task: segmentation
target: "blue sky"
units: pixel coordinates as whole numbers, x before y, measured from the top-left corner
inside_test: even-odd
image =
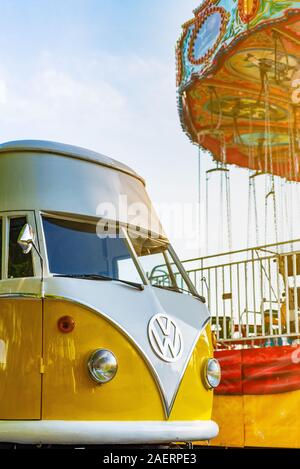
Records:
[[[12,54],[18,54],[21,42],[25,57],[30,60],[43,49],[50,49],[54,52],[68,52],[71,56],[103,49],[115,54],[144,54],[169,58],[168,48],[173,46],[173,38],[174,28],[178,30],[184,16],[189,17],[192,9],[198,2],[193,1],[159,0],[148,1],[142,0],[1,0],[1,27],[4,34],[2,38],[2,45],[9,47]],[[159,31],[166,34],[158,34]],[[164,43],[160,40],[165,39]]]
[[[192,10],[199,2],[188,0],[96,0],[0,0],[0,100],[1,140],[16,138],[47,138],[87,146],[119,159],[134,166],[147,178],[155,175],[154,164],[168,165],[170,160],[177,160],[174,142],[179,140],[185,151],[194,152],[186,138],[182,135],[176,110],[175,61],[174,47],[180,32],[181,23],[190,17]]]
[[[199,0],[0,0],[0,141],[26,138],[49,139],[91,148],[125,162],[146,178],[150,195],[155,203],[195,203],[197,199],[197,149],[189,141],[180,126],[176,104],[175,69],[175,44],[181,33],[181,24],[192,17],[192,11],[200,4]],[[245,246],[247,215],[247,173],[242,170],[232,169],[232,183],[234,247]],[[216,238],[211,245],[212,251],[221,248],[220,239],[223,235],[219,225],[219,184],[217,180],[212,182],[210,229],[211,236]],[[182,239],[174,239],[174,227],[164,217],[163,222],[181,257],[190,257],[199,254],[199,248],[188,244]],[[203,160],[203,169],[211,168],[211,159],[207,155]],[[191,224],[190,231],[195,232],[199,226]],[[181,219],[178,214],[179,223],[190,223]],[[245,206],[241,210],[241,200]]]

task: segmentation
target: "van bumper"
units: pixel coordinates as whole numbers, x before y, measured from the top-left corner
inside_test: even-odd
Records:
[[[219,429],[217,424],[213,420],[196,421],[82,421],[41,420],[37,421],[0,421],[0,442],[7,443],[34,444],[131,444],[162,443],[209,440],[217,436]]]

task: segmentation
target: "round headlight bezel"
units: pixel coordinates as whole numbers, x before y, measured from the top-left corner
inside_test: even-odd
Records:
[[[218,360],[214,358],[211,358],[206,360],[204,368],[204,380],[206,388],[210,390],[216,389],[219,385],[221,380],[221,369],[220,364]]]
[[[107,349],[95,349],[91,354],[88,360],[87,366],[89,374],[92,380],[98,384],[105,384],[109,382],[114,379],[118,370],[118,364],[117,359],[113,352]],[[103,362],[103,368],[101,372],[100,369],[99,363]],[[107,369],[104,368],[107,367]]]

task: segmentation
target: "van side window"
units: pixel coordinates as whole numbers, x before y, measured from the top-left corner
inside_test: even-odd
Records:
[[[22,228],[27,222],[26,217],[21,217],[17,218],[10,218],[9,239],[9,253],[8,274],[8,278],[14,278],[33,277],[33,268],[32,253],[27,254],[23,254],[21,249],[17,242],[18,237]]]
[[[2,220],[0,217],[0,280],[2,277]]]

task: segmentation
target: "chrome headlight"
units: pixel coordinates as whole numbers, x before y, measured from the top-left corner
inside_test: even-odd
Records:
[[[104,349],[98,349],[92,353],[88,361],[88,368],[91,378],[96,382],[101,384],[106,383],[112,380],[117,373],[118,365],[117,360],[115,356],[111,351]]]
[[[221,370],[220,366],[219,361],[213,358],[214,359],[208,359],[206,362],[204,369],[204,374],[205,384],[208,389],[216,388],[220,383],[221,379]]]

